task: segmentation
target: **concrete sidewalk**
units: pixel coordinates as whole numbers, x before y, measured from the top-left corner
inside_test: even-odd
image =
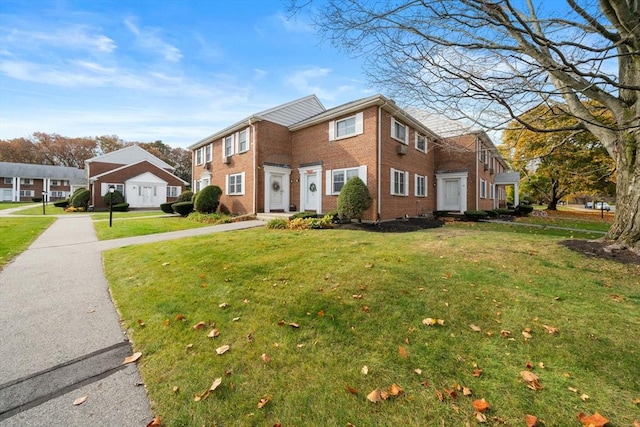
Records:
[[[111,299],[102,266],[101,251],[124,246],[262,226],[263,221],[248,221],[161,234],[99,242],[96,237],[91,218],[87,216],[61,216],[23,253],[0,272],[0,420],[0,426],[144,426],[152,419],[148,399],[135,364],[122,366],[123,357],[131,354],[131,347],[123,332]],[[74,406],[72,401],[83,396],[89,397],[82,405]]]

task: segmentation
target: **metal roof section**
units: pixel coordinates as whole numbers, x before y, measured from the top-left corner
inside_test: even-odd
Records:
[[[483,130],[448,118],[444,116],[437,114],[426,112],[413,107],[411,107],[406,109],[411,115],[421,121],[425,125],[443,137],[451,137],[483,132]]]
[[[112,174],[132,167],[138,164],[145,162],[149,163],[153,166],[158,167],[162,173],[170,175],[174,175],[173,176],[186,184],[188,184],[187,182],[163,168],[157,166],[145,159],[134,163],[123,165],[117,168],[109,170],[97,175],[90,177],[90,181],[93,182],[97,181],[98,179]],[[148,172],[153,173],[154,172]]]
[[[176,169],[137,145],[133,145],[128,147],[86,160],[86,163],[99,162],[127,165],[140,162],[146,160],[158,167],[171,170],[172,171]]]
[[[217,139],[242,129],[246,128],[249,124],[264,120],[288,127],[307,118],[318,114],[326,110],[324,106],[319,100],[316,95],[311,95],[298,99],[263,111],[252,115],[229,126],[203,139],[188,147],[188,149],[192,150],[196,149]]]
[[[14,177],[40,179],[51,179],[68,180],[71,185],[87,185],[87,180],[85,170],[71,167],[34,164],[16,163],[0,162],[0,177]]]
[[[505,172],[496,174],[494,180],[494,184],[519,184],[520,180],[520,172]]]

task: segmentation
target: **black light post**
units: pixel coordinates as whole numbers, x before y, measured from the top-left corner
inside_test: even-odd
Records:
[[[111,185],[108,187],[109,195],[109,208],[110,206],[109,213],[110,213],[109,218],[109,227],[112,227],[112,217],[113,197],[115,190],[115,186]]]
[[[43,215],[46,215],[45,209],[46,205],[46,197],[47,193],[46,191],[42,191],[42,203]]]

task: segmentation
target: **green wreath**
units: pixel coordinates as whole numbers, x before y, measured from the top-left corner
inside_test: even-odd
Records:
[[[312,192],[316,192],[317,190],[316,184],[315,183],[311,183],[309,187],[309,190]]]
[[[278,191],[280,190],[280,184],[276,181],[275,180],[272,184],[272,189],[277,192]]]

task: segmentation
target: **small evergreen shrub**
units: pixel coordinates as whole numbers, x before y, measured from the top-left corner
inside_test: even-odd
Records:
[[[52,204],[56,207],[65,208],[68,206],[69,206],[69,199],[64,199],[56,201]]]
[[[288,221],[284,219],[278,218],[270,220],[266,225],[266,228],[271,229],[286,229],[288,225]]]
[[[529,205],[527,205],[519,204],[515,209],[515,214],[519,216],[526,216],[530,214],[534,209],[534,207]]]
[[[127,212],[129,208],[129,204],[125,202],[123,203],[114,204],[112,207],[112,211],[121,212]]]
[[[489,218],[497,218],[498,216],[498,212],[495,210],[490,210],[486,212]]]
[[[193,198],[194,194],[192,191],[188,190],[187,190],[183,192],[177,197],[177,198],[175,203],[188,201],[189,202],[193,201]]]
[[[515,213],[515,211],[511,209],[498,208],[500,209],[498,209],[493,210],[499,215],[514,215]]]
[[[366,184],[358,177],[351,177],[342,188],[338,197],[337,203],[338,213],[341,218],[356,219],[361,220],[363,213],[372,205],[372,199]]]
[[[488,216],[487,212],[486,212],[482,210],[469,210],[464,212],[464,216],[469,220],[473,221],[477,221],[481,219],[486,219]]]
[[[204,213],[212,213],[216,211],[219,205],[219,199],[222,193],[222,191],[220,187],[212,185],[209,185],[197,192],[193,199],[194,208],[197,212]]]
[[[171,205],[172,209],[177,213],[184,217],[188,216],[193,210],[193,206],[194,206],[193,202],[189,201],[187,202],[178,202]]]
[[[433,212],[434,217],[438,218],[446,216],[449,214],[449,211],[445,210],[437,210]]]
[[[42,198],[40,198],[34,197],[33,199],[32,197],[32,202],[37,203],[42,202]]]
[[[125,202],[124,196],[123,195],[120,191],[116,190],[112,193],[111,193],[107,191],[103,197],[103,201],[104,205],[108,207],[111,203],[111,200],[114,206],[118,204],[121,204]]]
[[[288,219],[293,220],[299,218],[304,218],[302,219],[309,218],[318,218],[318,214],[313,212],[299,212],[289,217],[291,218]]]
[[[70,200],[70,206],[74,208],[82,208],[85,210],[87,209],[89,200],[90,198],[90,194],[89,190],[85,189],[80,189],[75,191]]]
[[[162,203],[160,206],[161,210],[165,213],[169,214],[173,214],[174,212],[172,205],[177,202],[170,202],[166,203]]]

